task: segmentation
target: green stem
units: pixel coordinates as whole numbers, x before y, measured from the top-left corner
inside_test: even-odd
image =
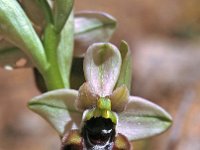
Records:
[[[50,65],[49,65],[48,69],[41,73],[45,81],[48,91],[57,89],[64,88],[65,87],[63,83],[62,78],[60,73],[58,64],[57,59],[57,49],[60,38],[60,35],[56,34],[53,24],[54,21],[53,20],[52,12],[50,7],[46,0],[37,0],[37,1],[40,5],[44,13],[47,23],[46,27],[45,28],[43,42],[46,53],[47,59]]]
[[[62,79],[59,68],[57,60],[57,50],[58,44],[60,40],[60,36],[57,34],[56,33],[54,26],[52,24],[48,24],[45,30],[44,39],[44,45],[47,57],[47,59],[50,64],[49,68],[48,68],[43,76],[47,85],[48,90],[53,90],[63,88],[65,87],[63,82]]]
[[[69,83],[70,78],[71,66],[73,55],[74,32],[74,26],[73,13],[72,11],[70,16],[66,22],[61,32],[57,33],[56,30],[55,26],[52,22],[48,22],[45,28],[43,39],[43,43],[45,50],[48,62],[49,62],[49,66],[48,68],[42,75],[45,81],[48,91],[58,89],[65,88],[69,88],[70,86],[70,81]]]

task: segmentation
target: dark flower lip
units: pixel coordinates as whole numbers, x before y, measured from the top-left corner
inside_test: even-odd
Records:
[[[86,121],[82,129],[82,134],[84,141],[85,144],[87,148],[96,149],[111,149],[112,146],[113,148],[113,143],[115,135],[115,124],[110,120],[112,119],[108,119],[101,117],[94,117],[87,121]]]
[[[61,150],[132,150],[131,145],[127,138],[123,135],[119,133],[115,135],[114,140],[115,141],[109,142],[107,143],[109,144],[101,145],[94,145],[90,146],[86,145],[84,139],[79,130],[70,130],[62,139],[62,145]]]
[[[62,148],[62,150],[83,150],[83,149],[82,145],[72,144],[71,145],[67,145]]]
[[[98,139],[96,138],[94,138],[94,136],[87,132],[86,133],[85,137],[86,136],[85,138],[87,139],[85,139],[90,146],[96,146],[94,145],[104,146],[109,144],[111,140],[111,137],[107,136],[107,138],[105,134],[105,136]],[[101,139],[102,138],[104,139]]]

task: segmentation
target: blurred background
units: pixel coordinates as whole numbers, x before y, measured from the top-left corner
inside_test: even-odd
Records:
[[[172,127],[165,133],[156,137],[151,138],[147,140],[133,143],[135,150],[200,150],[200,84],[200,10],[199,8],[200,4],[199,0],[129,0],[124,1],[120,0],[105,0],[107,1],[97,0],[94,1],[90,0],[76,0],[75,7],[75,11],[84,10],[95,10],[108,12],[118,20],[118,28],[111,41],[114,44],[119,45],[121,40],[126,40],[129,44],[132,51],[133,71],[132,94],[146,98],[158,104],[164,108],[173,116],[174,122]],[[54,130],[42,119],[27,108],[27,101],[32,97],[40,94],[35,85],[33,75],[31,69],[24,69],[12,71],[6,71],[0,68],[0,150],[58,150],[60,145],[59,138]]]

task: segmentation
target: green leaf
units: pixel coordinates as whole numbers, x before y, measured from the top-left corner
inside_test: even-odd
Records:
[[[132,73],[131,63],[132,65],[131,60],[131,55],[130,50],[128,44],[124,41],[122,41],[120,46],[120,50],[119,48],[121,54],[122,60],[122,64],[120,73],[117,84],[116,83],[116,87],[120,87],[122,85],[126,85],[130,92],[131,85]]]
[[[89,11],[85,11],[75,14],[75,48],[74,55],[78,57],[83,56],[89,46],[94,43],[99,42],[108,42],[113,34],[115,30],[116,26],[116,19],[114,18],[110,15],[106,13],[101,12]]]
[[[119,50],[115,46],[110,43],[95,43],[89,47],[85,55],[83,67],[86,80],[89,84],[94,94],[97,94],[103,97],[111,94],[116,83],[120,72],[121,64],[121,56]]]
[[[129,102],[125,111],[124,112],[119,114],[119,121],[117,127],[117,131],[120,133],[124,134],[130,140],[137,140],[153,136],[161,133],[165,131],[170,127],[172,123],[172,119],[170,115],[162,108],[155,104],[147,100],[137,97],[132,96],[129,98]]]
[[[45,21],[46,19],[47,24],[52,24],[53,23],[53,19],[52,12],[51,8],[47,0],[35,0],[38,5],[40,6],[40,11],[41,9],[44,15]]]
[[[80,127],[81,121],[82,113],[81,113],[75,109],[74,103],[79,93],[75,90],[67,89],[59,89],[61,90],[57,90],[45,93],[32,99],[29,103],[28,106],[31,110],[37,113],[51,124],[53,128],[55,128],[58,133],[62,136],[67,132],[72,129],[76,129]]]
[[[0,3],[0,33],[4,38],[12,43],[24,51],[33,62],[40,71],[40,72],[44,72],[48,66],[48,62],[47,62],[44,49],[40,40],[33,28],[31,23],[22,9],[16,0],[1,0]]]
[[[65,86],[65,87],[69,87],[70,83],[69,84],[70,76],[71,67],[73,56],[74,38],[74,25],[73,12],[72,12],[63,29],[61,32],[61,35],[60,40],[58,45],[57,54],[57,59],[59,67],[59,71],[60,69],[62,79]]]
[[[72,10],[73,5],[74,1],[75,0],[56,0],[54,3],[54,22],[56,30],[58,33],[61,32],[61,31],[67,20]]]

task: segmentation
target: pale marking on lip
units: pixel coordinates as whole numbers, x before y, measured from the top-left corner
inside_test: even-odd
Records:
[[[112,129],[108,130],[102,130],[102,132],[103,134],[107,134],[112,132]]]
[[[89,144],[89,145],[94,147],[101,148],[101,149],[108,145],[110,140],[110,137],[104,145],[100,145],[96,146],[98,145],[92,143],[89,138],[88,135],[87,131],[86,133],[86,137]]]

